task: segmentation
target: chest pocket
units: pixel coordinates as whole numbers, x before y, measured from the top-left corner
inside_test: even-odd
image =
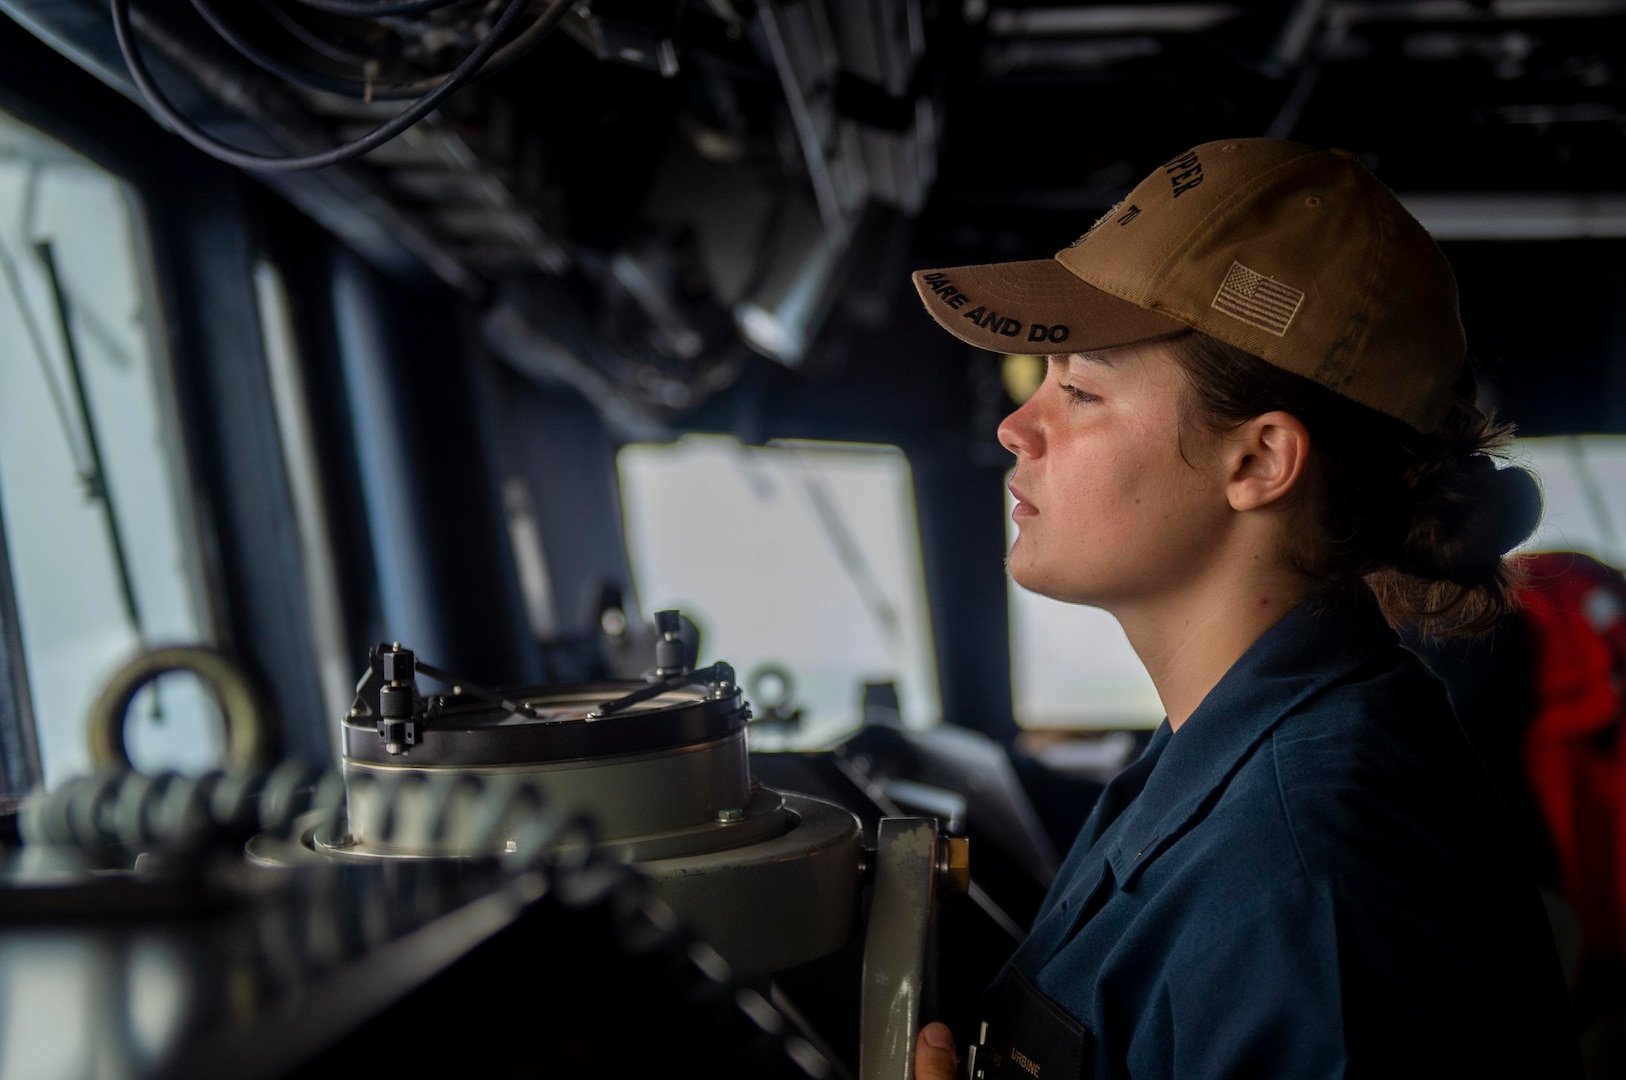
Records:
[[[1095,1040],[1092,1032],[1013,969],[994,993],[983,1042],[976,1049],[971,1080],[1086,1080],[1093,1075]]]

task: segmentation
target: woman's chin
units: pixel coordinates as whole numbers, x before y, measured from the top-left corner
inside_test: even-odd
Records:
[[[1032,586],[1028,583],[1029,569],[1021,555],[1020,546],[1020,539],[1008,552],[1005,564],[1008,578],[1019,586],[1032,591]]]
[[[1104,606],[1102,597],[1084,581],[1070,580],[1064,575],[1049,573],[1021,558],[1017,550],[1013,549],[1006,561],[1007,575],[1011,581],[1025,591],[1063,603],[1091,606]]]
[[[1052,576],[1044,574],[1020,556],[1019,549],[1014,548],[1006,560],[1007,575],[1016,585],[1029,592],[1055,599],[1063,599],[1055,594],[1056,583]]]

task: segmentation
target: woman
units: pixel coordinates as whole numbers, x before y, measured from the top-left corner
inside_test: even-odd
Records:
[[[1110,784],[1084,826],[1030,932],[988,996],[973,1067],[986,1077],[1129,1077],[1569,1075],[1579,1072],[1557,960],[1524,857],[1436,679],[1399,643],[1390,624],[1410,622],[1435,635],[1485,628],[1510,608],[1513,583],[1501,557],[1534,529],[1541,503],[1531,476],[1487,456],[1508,436],[1474,408],[1453,276],[1440,250],[1390,193],[1352,158],[1272,139],[1200,145],[1152,174],[1080,239],[1052,259],[921,272],[914,279],[929,312],[949,331],[978,348],[1048,353],[1050,374],[1039,391],[1001,426],[1001,442],[1017,456],[1011,577],[1027,589],[1112,612],[1150,673],[1168,715],[1141,758]],[[935,1023],[916,1042],[917,1078],[954,1076],[953,1035]]]

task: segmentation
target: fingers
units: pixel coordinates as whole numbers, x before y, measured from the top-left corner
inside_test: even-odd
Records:
[[[915,1052],[915,1080],[956,1080],[956,1056],[952,1033],[945,1024],[934,1022],[926,1025],[919,1031]]]

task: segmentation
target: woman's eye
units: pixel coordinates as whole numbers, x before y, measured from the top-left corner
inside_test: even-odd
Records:
[[[1059,383],[1060,388],[1076,403],[1086,403],[1095,402],[1100,400],[1097,396],[1086,392],[1074,386],[1064,383]]]

